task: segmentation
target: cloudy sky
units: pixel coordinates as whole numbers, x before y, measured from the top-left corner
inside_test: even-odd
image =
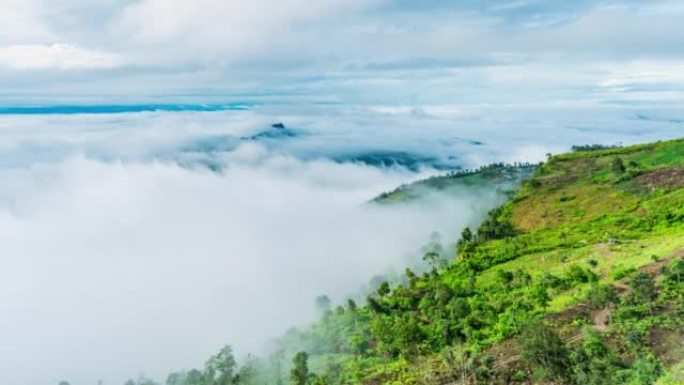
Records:
[[[380,208],[366,204],[371,197],[400,185],[453,167],[477,167],[490,162],[538,161],[578,143],[627,144],[681,137],[684,126],[684,3],[676,0],[631,1],[457,0],[0,0],[0,242],[0,384],[45,385],[68,379],[73,385],[118,384],[143,372],[161,381],[169,371],[199,366],[224,344],[232,343],[240,354],[261,350],[271,337],[314,319],[313,298],[325,292],[337,302],[355,294],[373,275],[397,271],[416,262],[417,252],[435,230],[448,242],[503,198],[494,191],[466,190],[411,205]],[[417,160],[412,167],[380,167],[357,160],[377,155]],[[283,121],[288,132],[271,127]],[[111,105],[128,105],[122,112]]]
[[[678,0],[630,1],[446,0],[333,0],[314,2],[303,0],[254,0],[248,1],[186,0],[4,0],[0,20],[0,80],[3,84],[2,97],[9,104],[79,101],[83,102],[169,100],[181,101],[272,100],[388,104],[593,103],[678,102],[684,81],[681,17],[684,7]]]

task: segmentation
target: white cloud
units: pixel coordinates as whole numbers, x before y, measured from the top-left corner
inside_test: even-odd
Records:
[[[7,44],[19,43],[32,40],[50,38],[51,34],[48,27],[41,21],[39,2],[32,0],[3,0],[0,15],[0,45]]]
[[[6,182],[0,194],[0,231],[7,236],[3,249],[7,255],[0,273],[0,307],[4,308],[0,331],[0,370],[3,383],[44,384],[67,378],[77,384],[93,383],[100,377],[108,383],[118,383],[142,371],[161,379],[171,370],[197,366],[224,343],[233,343],[240,352],[256,349],[270,337],[312,318],[314,296],[325,292],[339,301],[355,292],[374,275],[409,264],[407,256],[424,244],[432,230],[439,230],[448,238],[498,199],[494,192],[464,193],[460,199],[443,200],[419,207],[375,208],[364,205],[366,199],[405,180],[406,174],[385,172],[366,167],[322,162],[304,163],[291,159],[275,157],[258,167],[235,165],[222,174],[192,171],[169,164],[104,163],[78,157],[56,164],[0,172]]]
[[[0,383],[28,385],[54,383],[66,377],[76,385],[93,383],[101,376],[110,384],[143,371],[160,379],[167,371],[199,365],[223,343],[233,343],[241,352],[252,349],[285,328],[311,319],[313,297],[324,292],[340,301],[357,290],[370,276],[410,264],[407,256],[422,245],[434,229],[451,239],[498,197],[490,191],[468,191],[423,205],[388,208],[369,207],[363,203],[378,193],[427,174],[331,162],[329,155],[367,150],[418,151],[445,157],[453,156],[466,167],[497,161],[541,160],[546,152],[559,152],[573,144],[649,141],[681,135],[681,125],[668,121],[682,109],[604,108],[593,106],[531,107],[434,105],[419,113],[407,108],[291,107],[257,108],[251,111],[204,113],[153,113],[98,115],[0,115],[0,180],[0,228],[5,256],[0,274],[0,341]],[[183,149],[208,138],[251,136],[277,120],[305,133],[301,137],[268,143],[247,142],[232,152],[202,153],[225,168],[216,174],[202,167],[182,168],[175,160],[192,161]],[[650,120],[633,120],[637,112],[654,117]]]
[[[591,90],[601,63],[635,60],[672,60],[681,57],[680,42],[684,36],[678,18],[680,6],[674,1],[637,2],[629,1],[581,1],[576,4],[511,1],[477,7],[470,2],[458,4],[440,1],[413,2],[382,0],[368,0],[311,2],[303,0],[230,0],[199,0],[191,2],[178,0],[113,0],[90,2],[79,0],[31,0],[24,2],[10,0],[0,20],[14,25],[0,38],[5,47],[5,66],[12,68],[0,74],[8,92],[45,95],[48,100],[69,94],[84,95],[99,94],[146,98],[150,95],[191,94],[199,98],[234,93],[250,95],[277,94],[277,101],[297,96],[354,103],[405,104],[425,103],[437,104],[469,98],[478,103],[499,103],[506,98],[530,98],[550,92],[560,100],[578,99],[578,89]],[[17,69],[29,67],[47,69],[70,68],[81,77],[47,77],[43,79],[22,76]],[[106,78],[87,72],[88,67],[111,68],[126,65]],[[545,75],[537,78],[522,76],[513,96],[507,91],[513,77],[524,73]],[[71,42],[69,46],[53,45],[58,42]],[[9,45],[19,46],[8,53]]]
[[[108,69],[122,66],[124,61],[119,54],[82,48],[71,44],[54,44],[50,45],[32,44],[23,44],[0,47],[0,66],[21,70],[75,70]]]
[[[133,47],[145,50],[152,47],[153,53],[143,52],[147,58],[157,56],[156,60],[163,59],[166,63],[154,63],[158,65],[197,63],[205,65],[219,65],[254,54],[267,55],[269,50],[280,45],[288,45],[288,39],[301,23],[342,16],[378,2],[377,0],[337,0],[321,2],[298,0],[271,1],[267,0],[233,0],[229,1],[201,0],[190,2],[182,0],[144,0],[127,5],[119,19],[113,23],[111,29],[114,35],[126,38]]]
[[[622,86],[645,85],[684,85],[684,60],[663,60],[659,61],[651,60],[640,60],[621,63],[621,65],[614,63],[610,66],[605,66],[605,78],[601,83],[602,86],[611,87]]]

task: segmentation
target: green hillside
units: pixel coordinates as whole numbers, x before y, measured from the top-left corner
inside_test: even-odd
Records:
[[[470,189],[488,188],[503,192],[507,192],[517,189],[523,180],[529,177],[535,169],[536,165],[526,163],[509,165],[500,163],[488,165],[475,170],[464,170],[456,171],[443,175],[434,176],[414,183],[403,185],[392,191],[384,193],[375,198],[373,202],[385,204],[406,202],[424,198],[431,193],[454,194]]]
[[[451,260],[446,260],[437,246],[424,256],[433,268],[428,273],[417,274],[407,269],[403,285],[384,283],[360,305],[352,301],[325,311],[320,321],[304,330],[292,331],[282,338],[274,356],[249,361],[233,379],[234,383],[255,384],[518,384],[628,384],[684,384],[684,145],[684,139],[629,147],[586,150],[555,156],[536,168],[508,202],[489,213],[477,229],[465,229]],[[379,199],[393,201],[413,196],[414,188],[404,187]],[[449,185],[463,180],[471,175],[428,182]],[[215,384],[197,372],[199,382],[180,382],[176,384]]]

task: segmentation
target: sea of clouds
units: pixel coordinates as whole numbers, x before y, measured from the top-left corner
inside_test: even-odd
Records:
[[[503,198],[499,192],[480,189],[409,204],[386,206],[370,205],[368,201],[383,191],[439,172],[435,167],[475,167],[492,162],[535,162],[580,143],[628,144],[681,136],[682,117],[671,111],[636,106],[565,108],[423,106],[419,108],[324,106],[306,106],[306,114],[289,106],[259,106],[247,111],[185,112],[164,111],[115,114],[0,115],[0,233],[3,254],[0,275],[0,369],[5,383],[42,384],[68,379],[73,384],[118,384],[143,372],[162,381],[169,371],[199,366],[223,344],[233,344],[240,354],[260,351],[267,341],[292,326],[303,325],[315,318],[314,298],[325,293],[338,302],[355,295],[374,275],[391,273],[419,263],[419,250],[436,230],[447,243]],[[410,167],[364,164],[357,155],[400,153],[419,160]],[[282,122],[289,134],[271,124]]]

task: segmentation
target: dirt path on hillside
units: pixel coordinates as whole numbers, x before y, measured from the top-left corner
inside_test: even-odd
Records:
[[[610,322],[612,317],[612,313],[613,309],[610,307],[605,307],[605,308],[597,312],[593,317],[594,328],[599,331],[604,332],[608,330]]]

